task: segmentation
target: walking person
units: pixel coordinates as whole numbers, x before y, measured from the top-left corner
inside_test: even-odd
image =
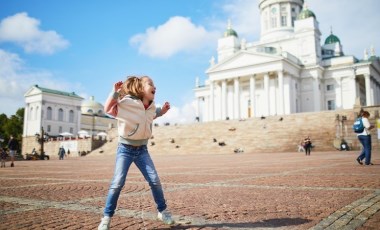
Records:
[[[170,109],[170,105],[167,101],[161,108],[156,108],[154,101],[156,88],[151,78],[145,76],[140,78],[131,75],[124,83],[121,81],[115,83],[113,89],[104,106],[106,113],[114,117],[118,120],[118,146],[116,154],[116,160],[113,178],[110,185],[102,219],[97,230],[106,230],[110,229],[111,217],[114,215],[120,193],[125,184],[126,177],[131,164],[134,163],[141,172],[148,183],[151,189],[158,213],[157,218],[167,224],[173,224],[174,222],[168,209],[159,177],[147,148],[148,141],[152,135],[152,123],[155,118],[163,115]]]
[[[306,155],[310,155],[312,146],[312,144],[311,140],[309,136],[308,136],[304,139],[303,143],[304,142],[303,146],[304,144],[305,154]]]
[[[65,154],[65,149],[62,147],[60,147],[58,152],[59,158],[59,160],[63,160],[66,153]]]
[[[363,164],[363,159],[365,159],[365,165],[372,165],[371,160],[371,152],[372,148],[371,135],[370,130],[374,128],[375,126],[370,124],[369,120],[367,119],[370,117],[370,113],[367,111],[362,111],[360,116],[361,116],[362,121],[364,128],[363,132],[357,134],[357,136],[362,146],[362,150],[360,154],[357,158],[357,162],[361,165]]]
[[[17,152],[18,147],[18,143],[16,139],[15,139],[11,134],[10,139],[8,143],[9,153],[11,161],[11,167],[14,167],[14,158]]]
[[[1,164],[1,168],[4,167],[6,167],[5,164],[7,156],[7,155],[6,151],[2,148],[0,146],[0,152]]]

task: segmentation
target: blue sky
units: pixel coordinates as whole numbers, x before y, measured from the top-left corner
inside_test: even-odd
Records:
[[[216,55],[217,39],[222,36],[229,18],[240,38],[245,38],[249,43],[260,40],[259,0],[184,0],[180,1],[154,0],[127,1],[123,0],[73,0],[57,1],[35,0],[0,0],[0,114],[13,115],[19,107],[24,107],[24,93],[33,85],[37,84],[43,87],[76,93],[86,100],[93,95],[98,102],[103,104],[114,82],[125,79],[127,75],[150,75],[157,86],[156,103],[161,104],[168,100],[173,108],[162,118],[162,122],[182,123],[195,120],[193,107],[195,78],[199,77],[202,83],[206,78],[205,73],[211,57]],[[380,0],[307,0],[306,4],[316,15],[322,35],[321,39],[322,43],[330,33],[330,27],[340,39],[345,54],[363,58],[364,49],[375,48],[376,55],[380,57],[380,13]]]

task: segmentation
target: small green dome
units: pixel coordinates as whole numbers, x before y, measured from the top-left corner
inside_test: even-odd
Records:
[[[325,45],[328,44],[340,43],[340,41],[338,37],[331,33],[326,39],[325,41]]]
[[[224,33],[224,37],[233,36],[238,37],[237,32],[232,29],[227,29]]]
[[[312,17],[316,18],[315,14],[310,10],[308,9],[306,5],[305,5],[303,9],[298,16],[297,19],[304,19]]]
[[[228,19],[228,23],[226,31],[224,33],[224,37],[226,37],[233,36],[238,37],[238,36],[235,30],[232,29],[231,21],[229,20]]]
[[[315,14],[310,10],[306,9],[307,10],[302,10],[298,16],[298,19],[304,19],[312,17],[316,18]]]

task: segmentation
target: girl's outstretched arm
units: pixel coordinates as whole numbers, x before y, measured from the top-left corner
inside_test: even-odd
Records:
[[[105,112],[110,115],[114,117],[116,117],[116,116],[118,112],[117,103],[118,105],[118,96],[122,86],[123,82],[121,81],[114,83],[114,85],[113,90],[106,100],[104,107]]]
[[[155,115],[154,119],[163,115],[170,109],[170,104],[169,102],[165,102],[163,106],[161,108],[157,108],[156,113],[156,117]]]

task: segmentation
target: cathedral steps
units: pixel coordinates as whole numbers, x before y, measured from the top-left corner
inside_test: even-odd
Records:
[[[310,136],[314,146],[313,151],[331,151],[336,149],[340,145],[341,139],[345,140],[353,150],[357,150],[361,147],[354,132],[352,131],[351,127],[358,110],[342,110],[340,111],[331,111],[302,113],[280,116],[269,116],[264,119],[258,118],[251,118],[243,120],[230,120],[200,123],[174,125],[153,127],[153,136],[149,143],[149,149],[152,154],[227,154],[234,153],[234,150],[240,149],[247,153],[254,152],[296,152],[298,144],[307,136]],[[115,154],[117,142],[116,129],[111,129],[108,135],[112,141],[101,147],[103,154]],[[373,130],[372,134],[374,151],[378,149],[379,141],[377,138],[377,130]],[[372,114],[376,114],[380,107],[366,108]],[[370,123],[375,123],[374,116],[371,116]],[[100,149],[93,151],[94,155],[98,153]],[[344,116],[346,120],[342,119]]]

